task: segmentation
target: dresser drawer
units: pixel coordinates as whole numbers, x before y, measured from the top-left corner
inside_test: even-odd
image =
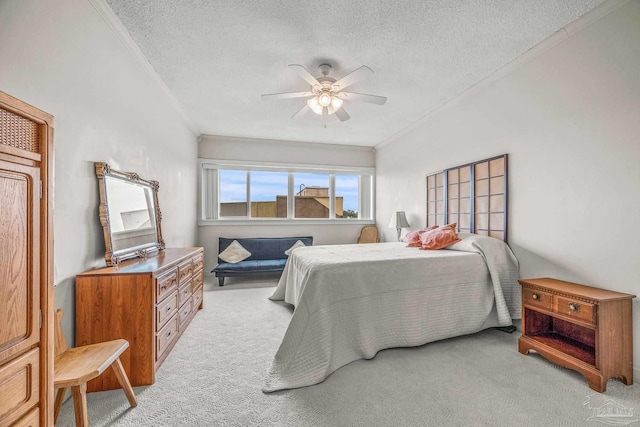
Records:
[[[189,259],[178,266],[179,281],[180,285],[184,284],[185,283],[189,280],[191,279],[193,271],[193,266],[192,259]]]
[[[193,271],[196,272],[203,269],[203,255],[201,254],[199,255],[193,259]]]
[[[195,275],[192,280],[192,289],[194,290],[203,285],[203,275],[201,271],[200,273]]]
[[[189,322],[192,316],[193,310],[193,301],[190,297],[185,304],[180,308],[179,315],[179,325],[180,329],[184,329],[184,328]]]
[[[156,308],[156,331],[160,330],[169,319],[177,312],[178,308],[178,293],[174,291],[174,293],[167,298],[160,304]]]
[[[552,310],[553,295],[545,292],[528,288],[522,288],[522,298],[523,304],[531,305],[534,306],[549,310]]]
[[[595,324],[595,320],[596,308],[593,304],[560,296],[556,296],[557,300],[557,304],[556,311],[561,314],[593,324]]]
[[[192,284],[191,282],[187,282],[187,283],[179,288],[178,295],[178,306],[180,307],[191,297],[192,293]]]
[[[38,403],[39,397],[39,349],[34,349],[0,367],[0,425],[11,425],[14,420],[21,414]]]
[[[164,357],[164,354],[168,349],[173,340],[177,339],[178,333],[178,316],[176,315],[168,322],[156,336],[156,361]]]
[[[178,282],[178,269],[174,268],[167,273],[161,276],[156,279],[156,301],[159,302],[169,295],[173,290],[177,288]]]
[[[201,285],[199,288],[195,288],[193,294],[193,304],[194,310],[200,309],[199,308],[200,304],[201,305],[203,297],[203,288]]]

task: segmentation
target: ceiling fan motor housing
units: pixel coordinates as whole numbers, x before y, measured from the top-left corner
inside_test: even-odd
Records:
[[[319,70],[323,76],[327,76],[331,69],[332,68],[330,64],[326,64],[326,63],[324,64],[320,64],[318,68],[319,68]]]

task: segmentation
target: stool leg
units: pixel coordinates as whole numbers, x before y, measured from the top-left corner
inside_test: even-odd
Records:
[[[63,403],[67,388],[61,388],[57,390],[55,399],[54,410],[54,424],[56,422]]]
[[[116,377],[122,387],[129,402],[132,407],[137,406],[137,401],[134,392],[130,383],[127,375],[123,367],[119,357],[118,357],[111,366]]]
[[[88,419],[87,402],[86,397],[87,383],[83,383],[78,386],[71,387],[72,392],[74,401],[74,406],[76,422],[76,427],[88,427],[89,424]]]

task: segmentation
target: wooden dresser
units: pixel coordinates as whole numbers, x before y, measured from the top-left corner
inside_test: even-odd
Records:
[[[591,388],[599,392],[605,392],[608,379],[616,378],[628,385],[633,384],[632,307],[633,295],[547,278],[519,280],[522,287],[522,336],[519,340],[519,352],[526,354],[533,349],[549,360],[561,366],[578,371],[585,376]]]
[[[154,384],[156,372],[194,316],[203,306],[203,248],[169,248],[147,258],[124,261],[117,266],[97,269],[85,272],[76,276],[76,346],[120,338],[126,339],[131,346],[121,355],[121,361],[133,387]],[[120,388],[119,384],[110,370],[88,383],[88,391],[98,391]]]

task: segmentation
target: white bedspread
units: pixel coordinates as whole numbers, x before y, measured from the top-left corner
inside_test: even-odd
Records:
[[[311,385],[321,382],[333,371],[355,360],[372,358],[381,349],[396,347],[416,346],[442,339],[473,333],[489,327],[512,325],[512,318],[520,317],[520,288],[518,284],[518,262],[508,246],[499,240],[470,234],[459,234],[464,239],[444,250],[427,251],[406,247],[406,243],[390,243],[304,247],[293,250],[271,300],[283,300],[295,307],[292,319],[265,379],[263,391],[268,392]]]

